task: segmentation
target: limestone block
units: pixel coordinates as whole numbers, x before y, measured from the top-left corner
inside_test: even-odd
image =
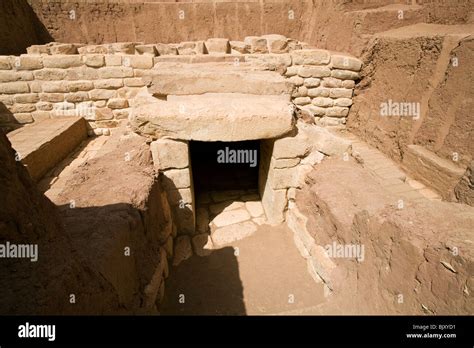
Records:
[[[316,88],[312,88],[308,89],[308,96],[313,97],[329,97],[331,89],[320,87]]]
[[[267,40],[268,51],[271,53],[287,53],[289,50],[288,44],[288,40],[285,36],[281,35],[273,34],[269,34],[271,35],[263,35],[262,38]]]
[[[250,221],[245,221],[245,222],[238,224],[231,225],[219,228],[213,232],[211,236],[213,243],[214,247],[220,247],[245,238],[250,236],[257,231],[257,225]]]
[[[333,117],[346,117],[348,114],[349,108],[345,107],[339,107],[333,106],[335,107],[331,107],[326,110],[326,116]]]
[[[120,55],[105,55],[104,57],[106,66],[122,66],[122,56]]]
[[[119,120],[124,119],[128,119],[129,115],[129,109],[115,109],[117,110],[113,110],[113,114],[115,119]]]
[[[245,61],[267,69],[268,70],[285,71],[287,67],[291,65],[291,58],[289,54],[246,54],[245,57]]]
[[[108,79],[106,80],[99,80],[93,81],[94,87],[97,89],[117,89],[123,87],[124,84],[122,79]]]
[[[41,69],[43,70],[38,70],[33,72],[35,79],[40,80],[49,80],[47,81],[61,80],[65,79],[67,74],[67,71],[63,69]]]
[[[322,87],[331,88],[338,88],[342,86],[342,82],[344,81],[331,77],[325,77],[322,82],[321,85]]]
[[[121,42],[119,43],[114,43],[110,44],[110,48],[113,53],[124,54],[134,54],[135,52],[135,47],[137,43],[131,42]]]
[[[33,104],[15,104],[9,108],[12,113],[30,113],[36,110],[36,106]]]
[[[99,78],[103,79],[114,78],[119,78],[132,77],[134,76],[133,71],[133,69],[129,67],[104,67],[97,70]]]
[[[296,86],[302,86],[304,83],[304,79],[302,77],[298,76],[293,76],[289,78],[288,79],[289,83],[290,82]]]
[[[273,142],[273,156],[275,159],[303,157],[309,152],[310,146],[305,136],[299,135],[293,137],[285,137],[277,139]]]
[[[33,45],[27,48],[27,54],[36,55],[44,54],[46,55],[50,54],[50,47],[45,45]]]
[[[41,101],[50,102],[55,103],[64,101],[64,94],[60,93],[40,93],[39,96]]]
[[[286,70],[284,75],[288,77],[291,77],[297,75],[298,71],[298,66],[288,66]]]
[[[145,45],[136,45],[135,48],[136,52],[137,52],[142,55],[158,56],[158,51],[155,44],[147,44]]]
[[[181,204],[189,204],[193,203],[193,197],[192,192],[190,188],[186,188],[182,189],[178,189],[166,191],[168,198],[170,204],[174,206]]]
[[[356,80],[360,79],[360,77],[359,73],[353,71],[347,70],[335,70],[335,69],[331,71],[331,76],[342,80]]]
[[[215,217],[212,221],[212,223],[216,225],[218,227],[222,227],[242,222],[250,219],[251,218],[249,214],[246,209],[237,209],[233,210],[227,211],[222,212]]]
[[[41,88],[42,86],[42,91],[48,93],[65,93],[68,91],[66,81],[47,81],[43,83],[42,82]]]
[[[326,67],[314,66],[300,66],[298,70],[298,75],[305,78],[312,77],[326,77],[331,75],[331,73],[330,69]]]
[[[105,64],[105,60],[104,55],[94,54],[83,55],[83,61],[86,66],[96,68],[103,67]]]
[[[189,166],[189,155],[188,144],[186,141],[182,141],[164,138],[152,142],[150,146],[154,164],[156,169],[163,170],[184,168]]]
[[[37,110],[44,111],[51,111],[53,108],[53,104],[51,102],[41,101],[36,104],[36,106]],[[38,97],[39,99],[39,94]]]
[[[329,107],[333,106],[334,102],[334,100],[330,98],[324,97],[316,97],[312,99],[311,103],[316,106],[323,107]]]
[[[249,36],[244,38],[244,42],[249,46],[250,46],[250,53],[268,53],[267,40],[264,38],[256,36]]]
[[[68,69],[67,72],[66,78],[69,80],[93,80],[97,79],[97,70],[94,68],[92,68],[84,66],[85,67],[79,67]]]
[[[32,72],[26,71],[9,71],[3,70],[5,71],[0,71],[0,83],[6,82],[25,81],[30,81],[34,79],[34,76]]]
[[[330,55],[327,50],[317,49],[304,49],[300,50],[292,51],[291,53],[293,64],[298,65],[327,65],[330,61]]]
[[[122,98],[110,98],[107,103],[107,107],[111,109],[121,109],[128,108],[129,105],[127,100]]]
[[[51,112],[47,111],[35,111],[31,113],[31,114],[35,122],[41,121],[43,120],[52,118]]]
[[[142,69],[151,69],[154,65],[153,61],[153,57],[149,55],[135,55],[131,56],[123,56],[122,63],[124,66],[128,66],[133,68]]]
[[[350,98],[339,98],[335,100],[334,101],[334,106],[347,107],[351,106],[352,104],[352,99]]]
[[[31,93],[38,93],[42,92],[42,85],[41,81],[30,81],[28,83],[30,90]]]
[[[43,64],[45,68],[60,68],[64,69],[69,68],[82,66],[83,64],[82,59],[80,55],[56,55],[54,56],[43,56]]]
[[[301,109],[302,110],[310,115],[314,117],[319,117],[325,115],[326,109],[327,108],[320,107],[310,104],[308,105],[302,106]]]
[[[355,87],[355,81],[351,80],[346,80],[342,81],[342,86],[343,88],[352,89]]]
[[[310,78],[306,78],[304,82],[304,85],[309,88],[314,88],[319,86],[321,82],[321,79],[317,78],[309,77]]]
[[[89,100],[89,96],[87,92],[79,91],[81,92],[77,92],[66,94],[65,96],[65,100],[69,102],[76,103],[85,101]]]
[[[185,188],[189,188],[191,185],[191,180],[189,167],[184,169],[170,169],[163,172],[163,180],[164,186],[166,190],[171,190]]]
[[[112,51],[109,45],[86,45],[88,46],[79,47],[78,49],[78,53],[82,55],[87,54],[108,54],[112,53]]]
[[[307,97],[298,97],[293,100],[293,102],[297,105],[305,105],[311,103],[311,98]]]
[[[250,52],[250,45],[242,41],[230,41],[231,53],[236,53],[245,54]]]
[[[205,45],[208,53],[211,54],[223,54],[230,53],[230,47],[229,40],[225,38],[213,38],[206,40]]]
[[[261,194],[262,198],[262,204],[264,208],[268,221],[272,224],[276,224],[280,223],[284,221],[284,213],[287,206],[286,189],[278,190],[274,190],[270,187],[270,183],[267,181],[265,188]]]
[[[204,54],[205,50],[204,42],[202,41],[188,41],[186,42],[181,42],[181,43],[177,45],[177,48],[179,55],[187,55]]]
[[[305,132],[307,132],[309,140],[311,139],[313,149],[318,151],[326,155],[331,156],[339,156],[345,153],[345,152],[350,153],[351,146],[351,142],[332,133],[328,130],[324,128],[317,126],[310,127],[305,127]]]
[[[8,56],[0,56],[0,70],[9,70],[13,67],[12,66],[10,62],[10,57]]]
[[[332,98],[352,98],[352,90],[343,88],[332,88],[334,89],[330,89],[330,91],[329,96]]]
[[[307,97],[308,95],[308,88],[304,86],[299,86],[293,91],[292,96],[294,98],[303,97]],[[306,104],[308,104],[307,102]]]
[[[17,122],[21,124],[31,123],[35,121],[34,120],[31,113],[17,113],[13,115],[13,117],[16,121]]]
[[[188,140],[211,141],[235,141],[273,138],[278,137],[290,131],[293,127],[293,118],[289,100],[279,95],[273,96],[230,93],[208,93],[203,95],[183,96],[169,96],[167,101],[156,100],[155,102],[135,107],[130,117],[130,122],[135,131],[158,138],[165,136]]]
[[[64,44],[57,44],[57,43],[51,46],[50,45],[49,51],[51,55],[70,55],[77,54],[78,52],[76,45],[72,44],[62,43]]]
[[[14,59],[17,59],[14,63],[15,68],[18,70],[31,70],[42,69],[43,67],[42,56],[36,55],[23,55]]]
[[[348,70],[359,72],[361,69],[362,65],[362,61],[354,57],[342,55],[334,54],[331,57],[331,64],[333,68]]]
[[[331,126],[339,126],[345,124],[345,118],[327,117],[322,117],[315,123],[319,126],[324,126],[322,127]]]
[[[178,52],[177,48],[171,45],[160,43],[159,43],[155,45],[157,51],[160,56],[165,55],[177,55],[178,53]]]
[[[39,97],[38,93],[29,93],[27,94],[20,94],[13,96],[13,99],[15,103],[35,103],[39,101]]]
[[[115,97],[117,93],[115,90],[99,89],[95,89],[89,92],[89,94],[91,99],[94,100],[104,100],[108,99],[113,98]]]
[[[298,187],[298,177],[295,172],[293,168],[274,169],[275,168],[270,170],[269,177],[271,184],[272,189],[286,189],[290,187]]]
[[[125,86],[130,87],[143,87],[146,85],[142,78],[140,77],[135,77],[133,78],[125,78],[123,81]]]
[[[300,50],[302,49],[302,45],[301,44],[298,40],[293,40],[295,39],[288,38],[287,42],[289,50],[291,51],[296,50]]]
[[[13,105],[14,101],[14,96],[12,95],[0,95],[0,103],[2,103],[7,106],[9,105]]]
[[[69,92],[88,91],[93,90],[94,86],[93,82],[85,80],[79,80],[75,81],[70,81],[66,82],[67,89]]]

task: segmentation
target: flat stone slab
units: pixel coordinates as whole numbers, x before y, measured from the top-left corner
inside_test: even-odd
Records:
[[[22,162],[26,166],[29,173],[33,180],[37,181],[53,168],[79,145],[87,136],[86,121],[81,117],[58,117],[37,122],[10,132],[7,136]]]
[[[262,95],[278,95],[282,94],[291,95],[294,86],[285,78],[278,73],[270,71],[259,70],[255,67],[249,66],[243,63],[235,64],[230,63],[222,65],[210,64],[183,64],[163,63],[156,65],[152,72],[152,77],[148,78],[149,92],[153,95],[161,96],[172,95],[191,95],[209,93],[238,93]]]
[[[257,231],[257,225],[250,221],[244,221],[246,222],[231,225],[220,228],[213,232],[211,236],[214,246],[217,247],[224,245],[229,244],[235,241],[243,239],[252,235]]]
[[[280,137],[293,129],[293,115],[289,95],[262,95],[227,93],[209,93],[204,95],[169,96],[166,101],[157,99],[155,103],[149,103],[138,106],[131,113],[130,122],[135,132],[155,138],[160,138],[166,136],[176,139],[202,141],[238,141],[264,139]]]
[[[216,216],[212,221],[217,227],[221,227],[230,225],[245,221],[250,219],[251,217],[247,211],[248,210],[242,209],[231,210],[229,211],[223,212]]]

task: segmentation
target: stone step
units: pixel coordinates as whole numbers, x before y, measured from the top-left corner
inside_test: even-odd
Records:
[[[136,132],[158,138],[165,136],[177,139],[203,141],[238,141],[276,138],[290,131],[293,126],[293,115],[289,95],[262,95],[227,93],[209,93],[200,95],[176,96],[169,96],[167,101],[159,100],[136,107],[131,113],[130,122]]]
[[[8,137],[19,158],[26,167],[33,180],[37,181],[43,177],[46,173],[54,167],[79,145],[87,136],[86,121],[81,117],[58,117],[56,118],[43,120],[21,128],[9,133]]]
[[[236,65],[231,63],[218,65],[206,64],[182,64],[170,63],[155,66],[152,77],[148,78],[149,92],[156,96],[179,95],[197,95],[207,93],[239,93],[261,95],[279,95],[284,94],[291,95],[293,88],[293,84],[276,72],[260,70],[250,65]]]
[[[428,186],[433,188],[445,199],[452,199],[454,187],[458,184],[465,172],[465,168],[458,167],[451,161],[440,157],[431,151],[419,145],[409,145],[406,152],[404,154],[402,165],[413,177]]]

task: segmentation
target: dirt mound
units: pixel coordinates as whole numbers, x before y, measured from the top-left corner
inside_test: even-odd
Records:
[[[15,153],[5,135],[0,132],[0,192],[0,236],[1,244],[28,244],[37,245],[37,262],[32,262],[27,258],[1,258],[0,277],[5,285],[0,288],[0,311],[4,314],[63,314],[82,313],[83,308],[94,308],[98,312],[107,312],[112,310],[117,302],[113,288],[103,280],[98,273],[84,262],[65,235],[55,206],[37,190],[26,170],[19,161],[15,161]],[[71,293],[75,295],[76,304],[71,303]]]
[[[329,259],[337,266],[326,274],[331,281],[334,292],[322,312],[369,314],[470,314],[474,309],[472,299],[472,281],[471,272],[474,256],[472,245],[474,217],[474,208],[464,205],[427,200],[407,201],[400,207],[397,195],[391,194],[373,177],[354,161],[333,160],[324,160],[310,175],[307,188],[300,191],[296,200],[298,208],[308,217],[307,228],[318,244],[325,248],[334,244],[344,246],[363,246],[363,257],[358,259],[354,255],[334,254]]]

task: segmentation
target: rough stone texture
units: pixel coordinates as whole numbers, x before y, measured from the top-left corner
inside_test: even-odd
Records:
[[[233,242],[250,236],[256,232],[257,226],[253,223],[249,221],[247,221],[237,224],[230,225],[223,227],[219,228],[213,232],[211,236],[213,243],[216,247],[220,247],[229,244]]]
[[[189,236],[181,236],[176,239],[176,241],[174,251],[173,266],[177,266],[182,262],[188,259],[192,256],[192,249],[191,242]]]
[[[154,165],[157,170],[178,169],[188,167],[189,165],[189,153],[188,146],[187,142],[182,141],[178,141],[170,139],[158,139],[150,144],[153,158]]]
[[[279,96],[263,96],[236,94],[214,94],[210,93],[198,96],[183,96],[169,97],[167,101],[157,101],[151,104],[140,106],[133,110],[130,119],[131,124],[137,132],[157,138],[165,136],[186,140],[215,141],[231,141],[274,138],[286,133],[293,128],[292,114],[287,100]]]

